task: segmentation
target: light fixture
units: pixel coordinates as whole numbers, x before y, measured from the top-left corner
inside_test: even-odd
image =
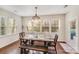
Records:
[[[35,7],[35,16],[32,17],[33,20],[37,20],[41,18],[37,15],[37,7]]]

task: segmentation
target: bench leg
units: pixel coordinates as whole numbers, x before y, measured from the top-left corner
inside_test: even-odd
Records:
[[[23,54],[23,48],[20,48],[20,54]]]
[[[47,54],[47,52],[44,52],[44,54]]]

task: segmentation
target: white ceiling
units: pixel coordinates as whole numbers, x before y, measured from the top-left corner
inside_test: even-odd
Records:
[[[10,11],[18,15],[23,16],[33,16],[35,13],[35,8],[34,10],[35,5],[1,5],[0,8],[2,8],[6,10]],[[38,8],[38,15],[44,15],[57,14],[61,14],[66,13],[65,10],[64,5],[39,5],[37,6]]]

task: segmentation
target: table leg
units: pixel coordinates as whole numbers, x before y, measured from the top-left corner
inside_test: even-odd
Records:
[[[44,41],[44,46],[47,46],[46,41]]]

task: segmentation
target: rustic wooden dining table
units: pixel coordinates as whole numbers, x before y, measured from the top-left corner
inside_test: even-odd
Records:
[[[28,41],[29,43],[29,47],[28,45],[24,46],[21,46],[22,50],[24,48],[25,49],[34,50],[46,52],[45,51],[47,52],[48,45],[46,44],[49,42],[53,42],[55,40],[52,38],[36,38],[26,37],[22,38],[25,40],[23,41]],[[44,46],[38,47],[40,46],[35,47],[37,46],[33,46],[34,42],[35,41],[39,41],[44,42]],[[40,44],[39,43],[39,45],[40,45]]]
[[[28,37],[24,37],[24,40],[28,40],[31,45],[31,40],[33,45],[34,40],[35,41],[40,41],[44,42],[45,47],[46,45],[46,43],[49,42],[53,42],[54,40],[54,38],[34,38]]]

